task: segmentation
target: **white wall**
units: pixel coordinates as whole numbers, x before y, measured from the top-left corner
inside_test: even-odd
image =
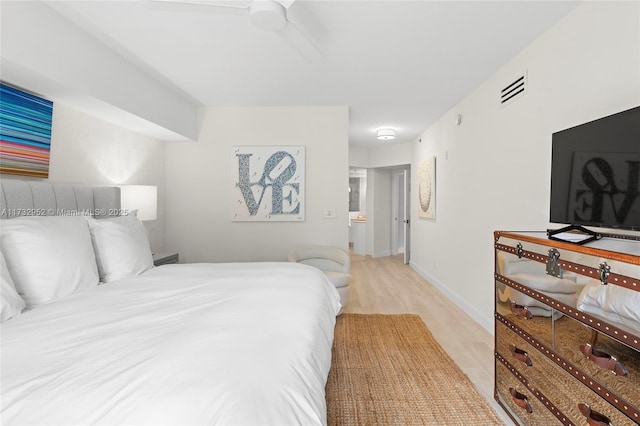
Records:
[[[338,246],[346,250],[348,246],[348,107],[294,107],[288,108],[208,108],[201,111],[199,142],[192,144],[166,144],[167,218],[167,247],[179,251],[181,260],[187,262],[284,260],[289,247],[300,244],[325,244]],[[306,218],[305,222],[231,222],[230,206],[233,170],[237,165],[232,155],[232,146],[261,145],[271,146],[306,145]],[[336,219],[322,219],[322,209],[336,209]]]
[[[176,90],[153,78],[123,58],[55,11],[51,7],[63,7],[62,3],[50,6],[42,2],[30,1],[8,1],[2,3],[0,49],[3,80],[52,100],[62,102],[106,120],[150,136],[170,140],[195,140],[197,136],[197,103]]]
[[[409,142],[407,143],[401,143],[386,145],[382,145],[375,147],[369,149],[368,158],[368,168],[375,168],[395,166],[411,164],[413,143]]]
[[[369,149],[362,147],[349,145],[349,166],[356,168],[367,168],[369,164]]]
[[[391,231],[392,191],[391,187],[392,183],[392,173],[390,170],[376,169],[371,169],[367,172],[373,174],[373,179],[374,185],[373,190],[374,196],[373,215],[368,216],[372,222],[372,233],[367,235],[367,239],[372,238],[372,251],[367,253],[375,257],[381,257],[391,255]]]
[[[369,169],[367,172],[367,197],[366,201],[367,209],[366,240],[366,254],[374,257],[381,257],[391,255],[391,230],[392,194],[392,171],[384,169]]]
[[[153,251],[160,252],[164,250],[165,237],[164,232],[164,143],[131,131],[80,112],[59,103],[54,103],[52,127],[49,176],[48,181],[55,182],[94,185],[135,184],[154,185],[158,186],[158,220],[143,222],[149,233],[150,244]],[[23,179],[19,176],[2,175],[2,179]]]
[[[399,143],[382,145],[374,147],[367,148],[359,146],[349,146],[349,166],[353,168],[381,168],[411,164],[413,144],[409,142],[406,143]]]
[[[518,55],[422,134],[422,142],[413,144],[413,168],[426,157],[436,154],[436,220],[420,220],[413,208],[411,234],[412,266],[466,310],[488,330],[492,330],[493,296],[493,230],[545,230],[548,226],[551,144],[551,133],[588,121],[640,105],[640,2],[585,2]],[[504,108],[498,105],[499,90],[524,69],[528,70],[528,94]],[[454,126],[455,114],[463,114],[462,126]],[[417,205],[417,194],[413,191],[412,205]],[[418,188],[415,176],[411,187]]]

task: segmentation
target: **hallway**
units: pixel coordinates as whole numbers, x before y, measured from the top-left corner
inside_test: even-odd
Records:
[[[351,270],[350,301],[345,313],[381,313],[385,314],[412,313],[420,316],[438,342],[471,380],[482,395],[497,407],[493,397],[494,380],[493,347],[494,343],[493,336],[478,324],[409,266],[404,264],[402,255],[389,256],[376,258],[351,254]],[[506,416],[499,407],[495,409],[506,419]]]

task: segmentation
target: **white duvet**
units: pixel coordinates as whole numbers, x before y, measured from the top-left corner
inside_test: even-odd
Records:
[[[338,293],[319,270],[297,263],[245,263],[241,264],[203,264],[167,265],[153,269],[135,278],[116,281],[27,312],[1,325],[1,424],[14,424],[189,425],[306,425],[326,423],[325,385],[330,366],[335,316],[340,307]]]

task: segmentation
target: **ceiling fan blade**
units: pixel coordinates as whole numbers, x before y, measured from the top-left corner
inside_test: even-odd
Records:
[[[280,36],[304,57],[308,62],[316,62],[324,58],[322,53],[291,21],[287,21],[287,24],[281,29],[275,32]]]
[[[251,0],[163,0],[153,0],[152,3],[156,8],[162,8],[163,10],[189,12],[196,13],[200,12],[227,15],[236,15],[245,16],[249,14],[249,7],[252,2]]]

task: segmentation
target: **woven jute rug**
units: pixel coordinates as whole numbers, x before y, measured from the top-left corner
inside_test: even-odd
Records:
[[[332,356],[332,364],[326,389],[329,425],[498,425],[504,424],[466,376],[435,340],[418,315],[378,315],[344,314],[337,318]]]

